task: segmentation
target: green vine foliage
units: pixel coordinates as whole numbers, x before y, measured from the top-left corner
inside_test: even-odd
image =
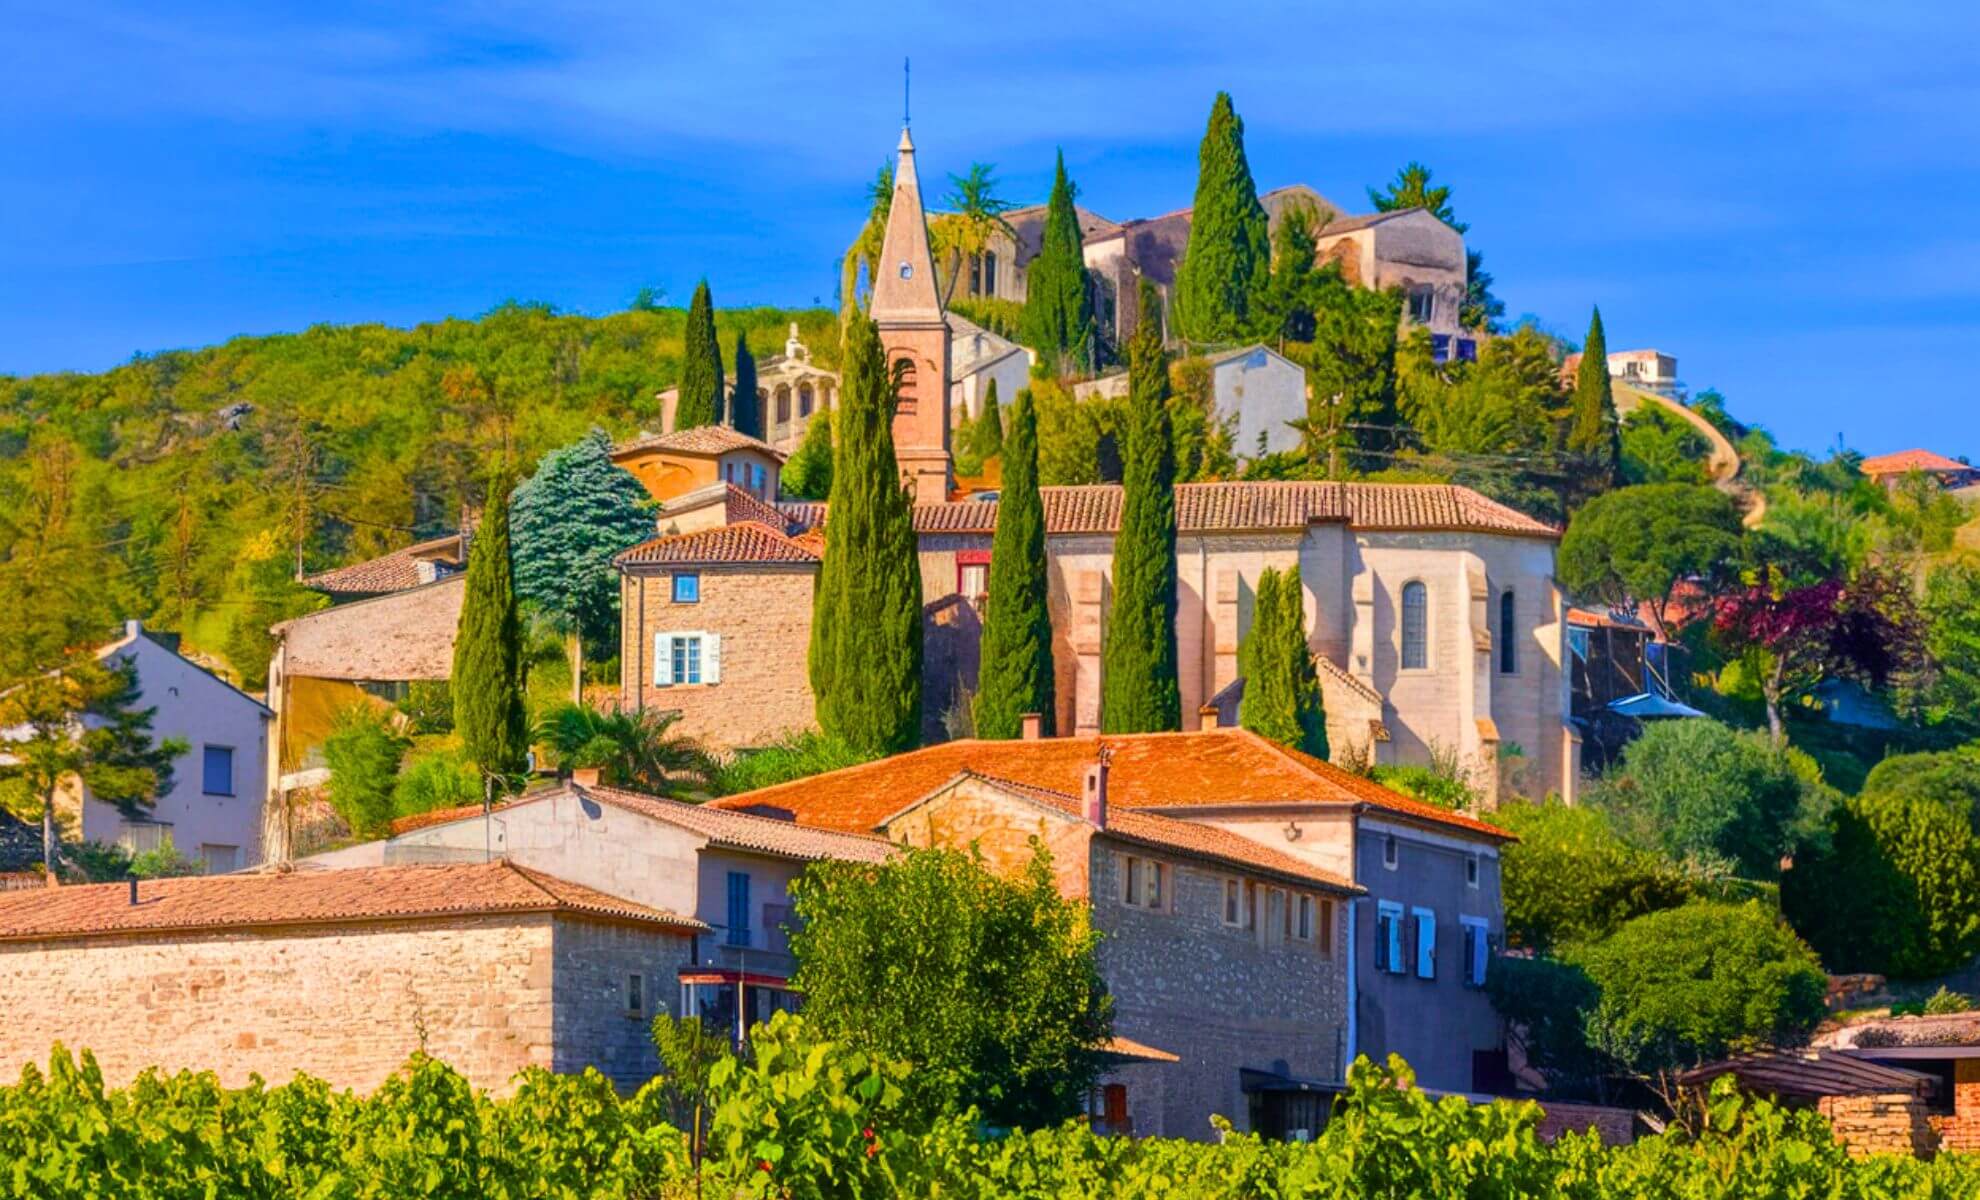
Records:
[[[684,1134],[667,1123],[661,1083],[622,1098],[602,1075],[524,1071],[499,1100],[476,1090],[445,1064],[420,1054],[369,1097],[340,1092],[304,1075],[279,1086],[220,1087],[212,1073],[144,1073],[126,1088],[108,1088],[93,1058],[56,1048],[45,1071],[29,1065],[14,1086],[0,1086],[0,1197],[42,1200],[234,1200],[645,1200],[771,1197],[805,1200],[927,1196],[972,1200],[1091,1197],[1455,1200],[1822,1197],[1831,1200],[1980,1198],[1980,1161],[1970,1156],[1851,1158],[1818,1114],[1743,1097],[1720,1079],[1689,1128],[1614,1149],[1583,1133],[1543,1142],[1535,1103],[1477,1104],[1418,1091],[1405,1064],[1356,1062],[1331,1122],[1311,1144],[1265,1141],[1216,1122],[1207,1141],[1094,1136],[1081,1122],[987,1138],[972,1113],[928,1112],[901,1085],[914,1068],[820,1039],[801,1018],[780,1014],[754,1031],[748,1055],[722,1059],[711,1074],[712,1107],[698,1163]]]

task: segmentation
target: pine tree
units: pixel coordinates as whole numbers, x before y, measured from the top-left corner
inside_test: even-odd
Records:
[[[1614,479],[1620,463],[1620,435],[1607,362],[1605,335],[1598,307],[1594,311],[1578,370],[1570,407],[1572,417],[1566,444],[1567,451],[1590,461],[1595,473]]]
[[[1249,335],[1263,312],[1270,260],[1267,216],[1259,201],[1243,146],[1243,125],[1227,92],[1218,92],[1199,151],[1199,173],[1186,252],[1177,269],[1174,297],[1177,328],[1185,338],[1203,342],[1229,341]]]
[[[745,331],[738,331],[736,338],[735,363],[735,381],[730,404],[730,422],[737,431],[761,439],[764,432],[762,400],[757,391],[756,365],[747,344]]]
[[[1175,629],[1177,599],[1174,467],[1168,411],[1169,379],[1159,323],[1142,322],[1130,343],[1130,390],[1124,453],[1122,506],[1112,565],[1113,598],[1103,652],[1102,729],[1112,733],[1151,732],[1180,729],[1180,706]],[[1143,280],[1143,312],[1156,309],[1152,285]]]
[[[709,287],[705,278],[696,287],[687,316],[684,338],[682,372],[673,428],[680,430],[721,423],[724,409],[723,371]]]
[[[1027,295],[1020,321],[1022,340],[1050,366],[1073,366],[1086,362],[1093,333],[1093,313],[1080,231],[1074,205],[1074,189],[1067,177],[1061,150],[1049,199],[1040,253],[1029,264],[1026,277]]]
[[[873,321],[860,316],[849,327],[826,529],[826,551],[818,578],[809,666],[819,724],[825,733],[869,754],[890,754],[914,747],[919,737],[922,651],[921,584],[909,495],[902,485],[891,433],[895,389]]]
[[[992,548],[987,607],[981,641],[978,691],[974,701],[975,736],[985,739],[1009,739],[1019,737],[1024,713],[1040,713],[1043,731],[1049,737],[1054,729],[1055,691],[1043,507],[1038,485],[1036,414],[1029,390],[1020,390],[1014,406],[1009,441],[1004,451],[1002,484]],[[994,416],[994,390],[986,401],[986,412]]]
[[[513,573],[509,508],[513,482],[507,467],[498,467],[491,475],[485,509],[472,537],[462,609],[455,641],[451,680],[456,724],[467,758],[481,770],[490,796],[525,770],[528,740],[523,694],[524,672],[522,633]]]
[[[812,415],[797,449],[787,461],[780,474],[780,486],[783,493],[792,498],[808,500],[824,500],[829,494],[833,478],[834,450],[833,428],[835,419],[832,410],[820,407]]]

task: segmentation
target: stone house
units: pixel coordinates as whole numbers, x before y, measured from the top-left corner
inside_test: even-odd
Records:
[[[1316,239],[1316,260],[1322,264],[1337,264],[1347,281],[1358,286],[1381,289],[1398,288],[1404,293],[1404,322],[1430,330],[1435,360],[1474,360],[1478,351],[1475,338],[1458,324],[1468,285],[1467,257],[1462,235],[1423,208],[1412,208],[1341,219],[1326,223]]]
[[[1323,686],[1334,755],[1345,762],[1428,762],[1433,754],[1456,755],[1493,802],[1503,788],[1572,798],[1578,771],[1579,738],[1567,721],[1565,605],[1553,574],[1557,531],[1459,486],[1260,482],[1178,485],[1177,637],[1185,728],[1194,728],[1206,706],[1234,716],[1237,651],[1249,626],[1256,583],[1263,569],[1299,566],[1309,614],[1309,638]],[[1059,731],[1085,734],[1099,729],[1101,650],[1121,489],[1103,485],[1044,489]],[[776,636],[776,647],[755,649],[774,676],[773,715],[746,715],[747,696],[721,706],[739,722],[705,721],[717,748],[748,746],[756,732],[808,722],[809,590],[817,550],[800,555],[776,529],[765,529],[721,543],[723,578],[765,576],[792,593],[776,622],[752,614],[752,642]],[[970,500],[915,507],[924,598],[932,613],[951,595],[979,604],[985,596],[997,502]],[[638,623],[654,602],[650,589],[644,603],[629,603],[622,697],[631,706],[686,707],[688,694],[651,681],[650,639],[685,618],[676,611]],[[662,539],[621,556],[628,589],[656,567],[635,561],[645,554],[713,558],[712,542],[676,546]],[[792,530],[814,529],[824,520],[823,504],[780,504]],[[968,679],[930,677],[923,694],[945,704]],[[691,628],[728,636],[720,624],[699,615]],[[969,656],[945,654],[940,661],[967,665]]]
[[[1966,488],[1980,482],[1980,470],[1965,462],[1923,449],[1911,449],[1890,454],[1866,458],[1859,465],[1859,469],[1867,478],[1889,489],[1914,472],[1921,473],[1948,490]]]
[[[1211,1113],[1229,1115],[1239,1127],[1285,1137],[1317,1129],[1348,1062],[1361,1053],[1416,1052],[1424,1087],[1471,1090],[1473,1052],[1497,1045],[1498,1020],[1451,968],[1404,990],[1375,979],[1374,931],[1393,897],[1407,901],[1431,952],[1481,975],[1504,927],[1495,858],[1507,835],[1473,818],[1429,806],[1239,729],[1206,732],[950,743],[712,803],[843,832],[877,833],[913,844],[976,846],[1001,870],[1026,861],[1034,836],[1050,851],[1061,891],[1088,901],[1102,933],[1101,970],[1115,1001],[1118,1033],[1134,1047],[1173,1054],[1178,1061],[1160,1065],[1147,1056],[1110,1074],[1095,1109],[1127,1117],[1135,1133],[1207,1138]],[[1360,879],[1369,852],[1379,857],[1398,845],[1397,866]],[[1452,895],[1451,878],[1466,889],[1463,863],[1476,858],[1475,892]]]
[[[150,633],[136,620],[127,622],[123,636],[96,649],[96,658],[107,664],[128,664],[134,671],[140,692],[136,707],[154,709],[151,732],[155,741],[184,740],[189,749],[173,762],[171,785],[147,808],[129,813],[98,798],[85,787],[75,787],[57,801],[58,815],[65,837],[118,845],[133,853],[157,849],[167,842],[209,873],[234,871],[261,861],[263,813],[269,786],[271,709],[178,652],[177,635]],[[16,734],[0,728],[0,746]]]
[[[477,1087],[500,1091],[526,1066],[571,1073],[593,1065],[625,1086],[636,1086],[652,1073],[648,1022],[667,996],[657,985],[678,975],[707,926],[686,915],[645,906],[512,863],[499,862],[240,874],[0,893],[0,1065],[7,1071],[46,1059],[53,1043],[94,1052],[108,1083],[121,1086],[145,1068],[213,1070],[227,1086],[309,1072],[340,1088],[372,1090],[421,1047],[455,1066]]]
[[[788,983],[794,966],[789,950],[790,885],[808,864],[825,858],[878,863],[894,852],[884,839],[801,827],[755,815],[700,806],[585,782],[571,782],[518,797],[485,816],[478,805],[400,819],[389,838],[315,856],[297,865],[305,870],[483,861],[491,856],[648,908],[693,916],[706,931],[695,935],[675,972],[643,979],[651,1011],[695,1015],[738,1036],[746,1026],[798,1003]],[[655,1067],[649,1054],[636,1065],[650,1074]]]
[[[718,483],[731,484],[764,501],[775,500],[779,474],[786,455],[767,443],[723,425],[711,425],[668,433],[643,435],[613,446],[611,461],[637,478],[651,497],[664,505],[675,497]]]
[[[1871,1064],[1923,1074],[1932,1084],[1923,1094],[1924,1117],[1937,1149],[1970,1153],[1980,1150],[1980,1012],[1955,1014],[1875,1018],[1850,1022],[1824,1031],[1813,1040],[1818,1049],[1848,1055]]]

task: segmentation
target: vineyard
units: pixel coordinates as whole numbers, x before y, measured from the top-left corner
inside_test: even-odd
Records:
[[[1285,1144],[1224,1131],[1220,1143],[1100,1137],[1079,1125],[989,1137],[968,1114],[917,1113],[899,1086],[912,1068],[810,1037],[801,1020],[780,1016],[755,1032],[747,1060],[722,1059],[689,1094],[662,1079],[623,1099],[602,1076],[526,1072],[504,1099],[477,1093],[444,1063],[416,1054],[400,1074],[368,1098],[335,1092],[308,1076],[273,1086],[222,1089],[210,1074],[149,1072],[124,1088],[107,1088],[90,1057],[55,1048],[46,1071],[31,1066],[0,1092],[0,1195],[24,1200],[230,1198],[472,1198],[960,1197],[1461,1197],[1906,1198],[1980,1197],[1980,1161],[1848,1157],[1820,1118],[1718,1090],[1708,1099],[1697,1135],[1666,1134],[1610,1149],[1588,1134],[1541,1142],[1536,1105],[1433,1099],[1409,1087],[1407,1067],[1357,1064],[1335,1118],[1312,1144]],[[701,1124],[700,1154],[686,1131]]]

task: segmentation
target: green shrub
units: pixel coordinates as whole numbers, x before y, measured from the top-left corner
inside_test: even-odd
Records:
[[[394,791],[399,765],[409,744],[389,727],[382,715],[367,706],[355,705],[338,712],[322,750],[331,775],[328,784],[330,804],[360,838],[376,837],[386,830],[394,814]]]
[[[1947,1015],[1968,1012],[1973,1008],[1970,998],[1963,994],[1954,992],[1942,985],[1923,1003],[1922,1012],[1927,1015]]]
[[[392,805],[395,816],[405,816],[480,803],[483,798],[483,786],[479,774],[458,749],[446,749],[407,757],[393,786]]]
[[[406,696],[395,707],[406,719],[406,732],[413,735],[449,734],[453,728],[453,700],[450,682],[443,680],[420,680],[410,682]]]
[[[1684,904],[1693,889],[1676,867],[1661,856],[1626,844],[1615,832],[1606,813],[1597,808],[1549,803],[1504,804],[1490,819],[1520,837],[1500,852],[1501,888],[1508,940],[1512,945],[1546,952],[1561,945],[1604,939],[1634,917]]]
[[[733,758],[717,767],[713,779],[714,791],[729,796],[871,761],[875,756],[856,749],[817,730],[788,735],[761,748],[738,750]]]
[[[129,875],[139,879],[151,879],[189,876],[204,873],[204,864],[180,853],[172,839],[168,836],[155,848],[133,854],[129,864]]]

